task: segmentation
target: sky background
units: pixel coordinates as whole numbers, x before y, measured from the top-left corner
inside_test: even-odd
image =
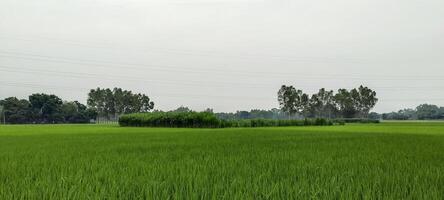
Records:
[[[292,85],[310,94],[323,87],[327,89],[353,88],[363,84],[377,91],[380,100],[374,111],[379,112],[394,111],[424,103],[430,103],[444,106],[444,1],[440,0],[279,0],[0,0],[0,99],[11,96],[26,98],[29,94],[40,92],[56,94],[65,100],[78,100],[85,103],[89,89],[97,87],[120,87],[149,95],[156,104],[157,109],[172,109],[182,105],[198,110],[212,107],[216,111],[250,110],[254,108],[267,109],[278,107],[276,93],[282,84]]]

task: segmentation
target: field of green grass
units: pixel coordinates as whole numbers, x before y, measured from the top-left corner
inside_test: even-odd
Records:
[[[130,128],[114,126],[84,125],[48,125],[0,126],[0,199],[444,199],[444,123],[382,123],[323,127],[250,128],[208,129]]]

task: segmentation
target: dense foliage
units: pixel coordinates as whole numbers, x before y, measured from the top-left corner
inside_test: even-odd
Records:
[[[10,97],[0,101],[0,104],[2,108],[1,121],[12,124],[39,123],[88,123],[95,118],[97,114],[94,109],[87,108],[86,106],[76,101],[72,102],[63,101],[57,95],[39,94],[33,94],[29,96],[29,100],[23,99],[19,99],[15,97]]]
[[[206,112],[154,112],[150,113],[137,113],[124,115],[119,118],[119,124],[122,126],[129,126],[152,127],[177,127],[200,128],[216,128],[220,126],[220,120],[216,118],[214,114]]]
[[[298,120],[294,119],[290,120],[282,119],[278,120],[274,119],[254,119],[234,120],[221,120],[221,127],[274,127],[295,126],[326,126],[333,125],[333,121],[322,118],[318,118],[314,119],[310,119]]]
[[[359,88],[350,90],[344,89],[339,89],[335,95],[333,91],[328,91],[323,88],[319,90],[319,92],[310,96],[292,86],[283,85],[278,92],[278,99],[281,110],[292,116],[297,114],[305,117],[314,118],[367,118],[370,111],[376,104],[378,100],[376,97],[376,92],[367,87],[361,86]]]
[[[382,114],[382,118],[385,120],[433,120],[444,119],[444,107],[439,107],[435,105],[427,104],[423,104],[418,106],[414,109],[406,109],[400,110],[397,112],[386,113]]]
[[[364,123],[362,124],[371,123],[380,123],[380,121],[379,119],[375,119],[359,118],[344,118],[342,119],[333,119],[332,121],[339,124],[352,123]]]
[[[233,113],[229,113],[225,112],[215,113],[216,116],[220,119],[228,120],[241,119],[293,119],[299,119],[302,117],[297,115],[293,115],[291,116],[279,109],[275,108],[268,110],[253,109],[249,111],[237,111]]]
[[[154,104],[147,95],[139,93],[135,94],[131,91],[119,88],[109,89],[110,88],[104,89],[99,88],[90,90],[87,102],[88,106],[95,109],[101,117],[115,117],[122,114],[134,113],[143,112],[148,112],[154,108]]]
[[[260,127],[283,126],[299,126],[322,125],[333,125],[332,121],[320,118],[316,119],[294,120],[285,120],[263,119],[245,119],[241,120],[231,119],[230,120],[218,119],[215,114],[208,112],[196,112],[190,111],[188,112],[162,112],[140,113],[124,115],[119,118],[119,124],[122,126],[154,127],[177,127],[200,128],[216,128],[239,127]]]
[[[49,94],[31,94],[28,99],[19,99],[15,97],[11,97],[0,100],[0,122],[14,124],[37,123],[88,123],[95,120],[98,116],[106,118],[115,117],[121,114],[141,112],[146,112],[154,109],[154,103],[150,101],[149,97],[143,94],[134,94],[130,91],[119,88],[109,89],[102,89],[98,88],[90,91],[87,102],[88,106],[84,105],[77,101],[67,102],[55,95]]]

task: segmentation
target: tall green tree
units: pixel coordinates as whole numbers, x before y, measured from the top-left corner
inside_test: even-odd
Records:
[[[4,106],[0,104],[0,124],[3,124],[5,121],[4,110]]]
[[[16,124],[27,123],[32,120],[33,116],[31,112],[30,105],[29,101],[24,99],[19,99],[15,97],[10,97],[3,100],[0,100],[0,104],[3,108],[3,113],[2,120],[6,121],[6,123],[11,123]]]
[[[339,89],[336,95],[332,90],[328,91],[322,88],[308,99],[308,95],[299,90],[296,89],[292,86],[283,85],[278,92],[278,101],[281,109],[286,113],[293,115],[297,113],[307,117],[317,117],[328,118],[341,117],[345,118],[368,117],[369,112],[376,104],[378,100],[376,97],[376,92],[368,88],[361,85],[359,88],[355,88],[351,90],[343,89]]]
[[[289,86],[283,85],[278,92],[278,100],[280,107],[284,112],[288,113],[289,116],[293,116],[296,114],[302,114],[308,105],[309,101],[309,98],[307,94],[303,93],[303,91],[301,90],[296,90],[293,86]]]
[[[98,89],[91,89],[89,93],[88,94],[87,105],[96,110],[99,114],[103,116],[108,114],[106,111],[105,107],[106,102],[105,97],[106,99],[105,91],[100,88],[96,88]]]
[[[418,119],[422,120],[427,119],[439,119],[441,116],[440,109],[438,106],[429,104],[421,104],[423,105],[419,105],[416,109],[416,111]]]
[[[346,89],[339,89],[335,96],[334,97],[336,104],[339,108],[339,112],[343,118],[354,118],[358,112],[357,108],[356,107],[356,103],[353,98],[352,95],[356,95],[356,91],[352,90],[351,92]]]
[[[58,123],[62,121],[63,121],[63,116],[61,112],[60,111],[61,106],[63,103],[61,99],[57,96],[40,93],[38,94],[33,94],[29,96],[29,101],[31,105],[32,112],[36,115],[39,120],[38,121],[42,123]]]
[[[334,117],[335,113],[336,113],[337,109],[333,92],[332,90],[328,91],[324,89],[326,88],[321,88],[316,95],[314,93],[310,99],[309,107],[307,112],[310,113],[310,116],[315,117],[330,118]]]
[[[135,94],[130,91],[119,88],[109,89],[110,88],[104,89],[99,88],[90,90],[87,102],[88,106],[92,108],[97,111],[100,116],[105,117],[115,117],[119,115],[124,114],[142,112],[148,112],[154,108],[154,104],[147,95],[139,93]]]
[[[75,102],[64,102],[61,107],[61,112],[63,115],[64,119],[63,123],[89,123],[91,120],[96,118],[97,114],[94,109],[90,108],[88,108],[84,105],[77,101],[73,101]]]
[[[352,92],[352,97],[354,101],[356,109],[358,110],[360,117],[366,118],[368,115],[371,109],[375,106],[378,101],[378,98],[376,98],[376,92],[367,87],[365,87],[361,85],[358,89],[353,89]]]

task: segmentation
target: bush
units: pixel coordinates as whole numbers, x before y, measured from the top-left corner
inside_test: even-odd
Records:
[[[266,127],[289,126],[324,126],[333,125],[333,121],[320,118],[316,119],[294,120],[284,120],[262,119],[227,120],[219,120],[214,114],[206,112],[154,112],[152,113],[140,113],[124,115],[119,118],[119,124],[122,126],[151,127],[167,127],[200,128],[218,128],[241,127]]]
[[[175,127],[198,128],[215,128],[220,127],[220,121],[212,113],[202,112],[154,112],[152,113],[140,113],[124,115],[119,118],[119,124],[122,126],[129,126],[152,127]]]
[[[334,122],[339,124],[352,123],[379,123],[381,122],[377,119],[373,119],[357,118],[345,118],[341,119],[335,119]]]

